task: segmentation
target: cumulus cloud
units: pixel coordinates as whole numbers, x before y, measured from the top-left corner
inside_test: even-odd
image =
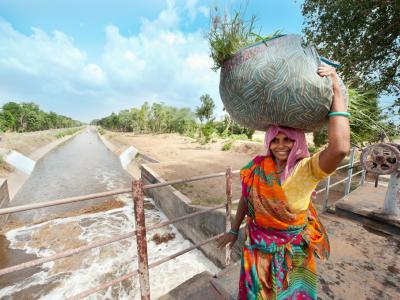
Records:
[[[180,29],[182,13],[196,19],[197,14],[205,14],[205,9],[194,0],[188,0],[184,9],[178,9],[174,2],[170,1],[154,20],[142,18],[140,28],[136,34],[122,34],[117,26],[108,24],[105,28],[105,43],[98,61],[93,61],[88,53],[78,47],[73,38],[60,31],[47,33],[38,28],[33,28],[30,35],[20,33],[8,23],[0,20],[0,99],[2,103],[12,100],[27,101],[35,101],[45,109],[50,109],[86,121],[134,106],[139,106],[145,101],[160,101],[180,107],[188,106],[193,108],[199,104],[199,97],[207,92],[214,98],[218,108],[223,109],[218,94],[218,74],[210,70],[212,63],[208,53],[208,45],[201,30],[185,32]]]

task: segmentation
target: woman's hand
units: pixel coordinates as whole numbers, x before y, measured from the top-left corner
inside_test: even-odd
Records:
[[[319,76],[324,77],[328,77],[332,80],[332,84],[334,88],[337,87],[339,87],[339,83],[337,79],[337,75],[336,70],[334,67],[327,65],[320,65],[317,72]]]
[[[317,72],[319,76],[324,77],[330,77],[331,79],[336,78],[336,69],[334,67],[327,65],[320,65]]]
[[[217,240],[217,246],[218,248],[222,248],[229,244],[229,247],[232,248],[237,239],[237,235],[232,234],[227,232],[223,236],[218,239]]]

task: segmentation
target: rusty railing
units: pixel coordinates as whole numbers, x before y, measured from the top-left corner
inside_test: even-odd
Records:
[[[144,185],[141,179],[133,181],[132,188],[121,189],[117,190],[62,199],[0,209],[0,215],[20,212],[35,209],[59,205],[117,195],[128,193],[132,193],[135,219],[135,229],[131,232],[108,239],[92,243],[79,247],[63,251],[47,257],[36,259],[9,267],[0,269],[0,276],[13,272],[40,265],[44,263],[60,259],[85,251],[129,238],[136,237],[138,264],[138,269],[94,288],[89,289],[67,299],[81,299],[113,285],[117,284],[138,274],[142,299],[150,299],[149,269],[155,267],[190,251],[196,249],[221,237],[223,233],[218,234],[174,254],[153,262],[148,263],[146,233],[149,231],[213,211],[219,209],[225,208],[226,214],[225,229],[229,231],[231,224],[231,213],[232,203],[237,203],[239,199],[232,201],[232,176],[240,171],[228,168],[225,173],[217,173],[160,183]],[[210,208],[205,209],[173,219],[164,221],[150,226],[145,227],[144,202],[144,192],[146,190],[168,186],[174,184],[207,179],[226,176],[226,203]],[[230,264],[230,249],[227,245],[225,249],[225,263]]]

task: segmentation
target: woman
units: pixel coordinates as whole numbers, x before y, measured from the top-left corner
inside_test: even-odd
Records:
[[[328,135],[329,142],[327,148],[311,157],[308,151],[304,131],[276,126],[270,127],[266,134],[265,143],[267,150],[267,156],[258,156],[241,170],[242,195],[231,230],[219,239],[218,247],[231,246],[236,242],[240,225],[247,213],[246,241],[243,249],[238,299],[317,299],[316,287],[317,282],[315,256],[321,259],[327,259],[329,255],[329,241],[325,230],[319,220],[310,200],[312,194],[319,182],[333,172],[349,151],[350,130],[346,108],[340,89],[335,69],[329,66],[319,66],[318,75],[328,77],[332,80],[333,94],[331,110],[329,114]]]

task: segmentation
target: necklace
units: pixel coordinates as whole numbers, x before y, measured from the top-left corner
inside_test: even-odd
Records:
[[[286,163],[285,163],[282,165],[279,163],[278,162],[276,159],[274,159],[276,168],[278,173],[280,173],[285,169]]]

